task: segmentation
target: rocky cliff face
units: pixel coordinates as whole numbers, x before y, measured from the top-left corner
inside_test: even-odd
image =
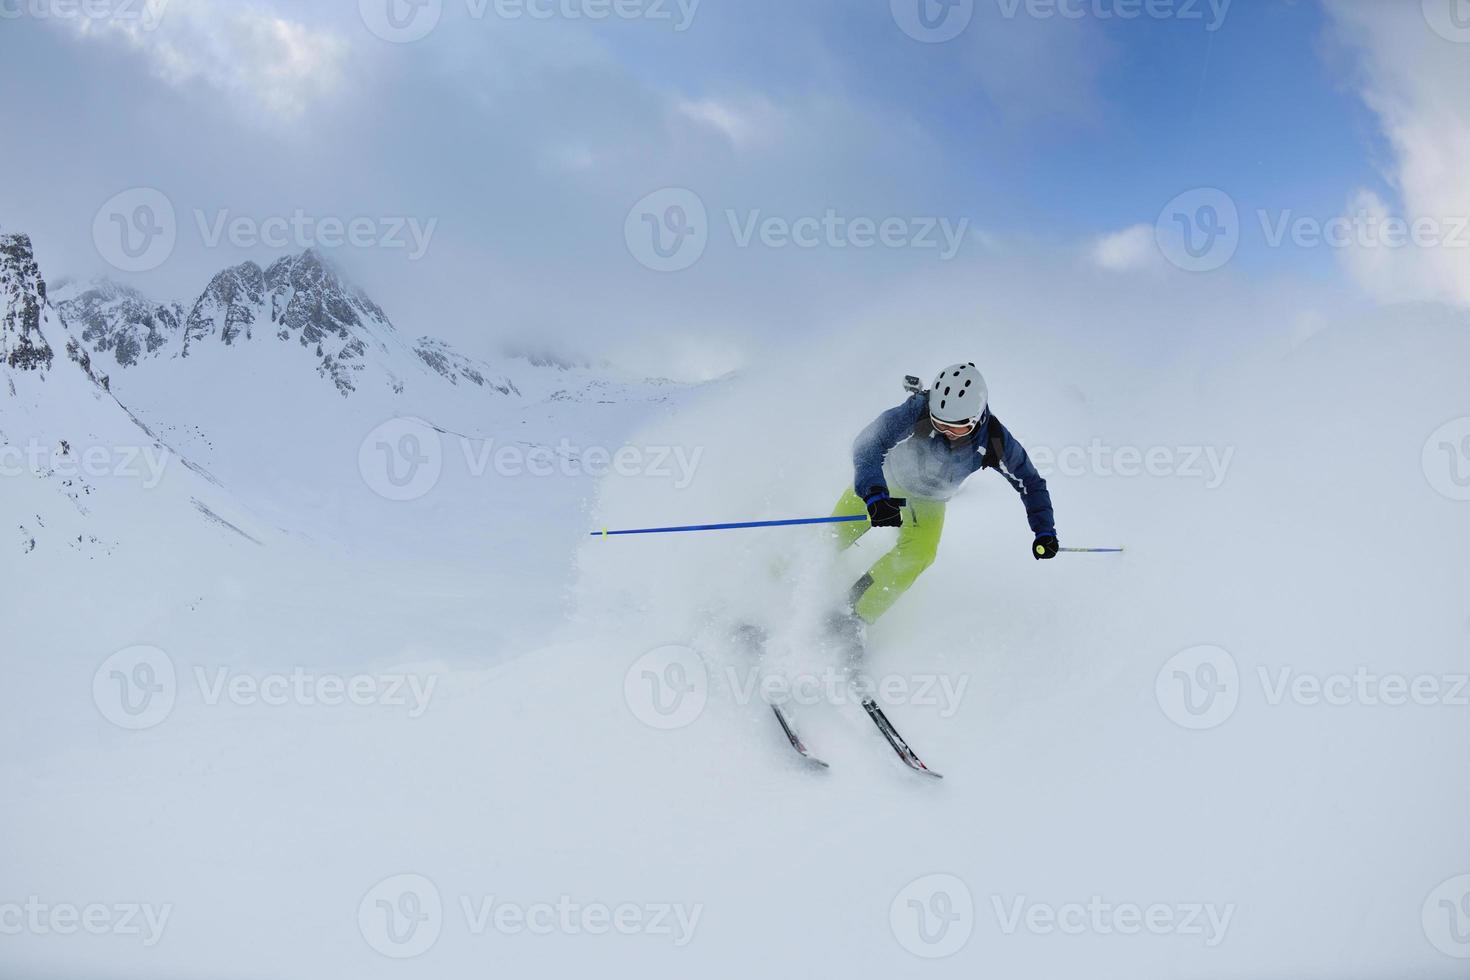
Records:
[[[384,340],[394,332],[383,311],[361,291],[347,284],[311,249],[299,255],[278,260],[265,269],[250,261],[217,274],[191,308],[185,322],[180,356],[189,357],[203,345],[214,343],[230,346],[258,340],[297,344],[316,360],[318,373],[331,381],[344,396],[354,392],[368,346],[384,347]]]
[[[519,396],[521,392],[510,379],[492,375],[488,367],[460,354],[444,342],[430,337],[422,337],[415,343],[414,352],[427,366],[452,384],[469,384],[496,391],[502,394]]]
[[[54,354],[45,334],[49,316],[46,287],[35,261],[30,238],[23,234],[6,234],[0,231],[0,359],[9,368],[21,371],[44,371],[50,368]]]
[[[179,340],[185,313],[179,303],[163,304],[154,303],[132,288],[100,278],[84,286],[63,286],[52,295],[56,310],[68,324],[82,345],[93,354],[106,355],[120,367],[131,367],[145,359],[160,356]]]

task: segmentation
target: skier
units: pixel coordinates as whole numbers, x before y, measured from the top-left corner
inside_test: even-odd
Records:
[[[859,434],[853,446],[855,484],[840,499],[833,516],[869,515],[869,523],[851,522],[837,525],[838,542],[843,549],[855,543],[870,527],[899,527],[897,544],[851,587],[846,611],[833,619],[833,629],[861,643],[861,634],[897,601],[936,558],[947,502],[974,471],[994,467],[1021,495],[1034,538],[1032,553],[1037,560],[1053,559],[1059,548],[1048,488],[1022,446],[989,410],[987,383],[972,362],[945,367],[926,392],[914,377],[909,380],[910,399],[882,413]]]

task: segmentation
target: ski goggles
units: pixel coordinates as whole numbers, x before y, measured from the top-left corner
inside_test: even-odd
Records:
[[[943,422],[931,416],[930,422],[933,428],[942,434],[958,438],[968,435],[975,430],[982,419],[961,423],[951,423]]]

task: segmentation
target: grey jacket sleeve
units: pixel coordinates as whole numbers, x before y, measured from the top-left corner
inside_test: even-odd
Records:
[[[887,487],[883,472],[883,464],[888,452],[899,443],[912,434],[915,425],[926,408],[927,400],[923,394],[915,394],[904,403],[882,413],[859,434],[853,445],[854,471],[854,488],[859,497],[866,498],[872,488],[881,488],[886,491]]]

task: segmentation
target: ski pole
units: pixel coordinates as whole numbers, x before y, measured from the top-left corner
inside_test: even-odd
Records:
[[[1110,548],[1089,548],[1061,547],[1057,551],[1068,553],[1123,553],[1124,547]]]
[[[590,532],[590,536],[606,537],[611,536],[660,533],[669,533],[787,526],[862,521],[868,520],[868,515],[856,515],[764,521],[711,524],[616,530],[603,530]]]

